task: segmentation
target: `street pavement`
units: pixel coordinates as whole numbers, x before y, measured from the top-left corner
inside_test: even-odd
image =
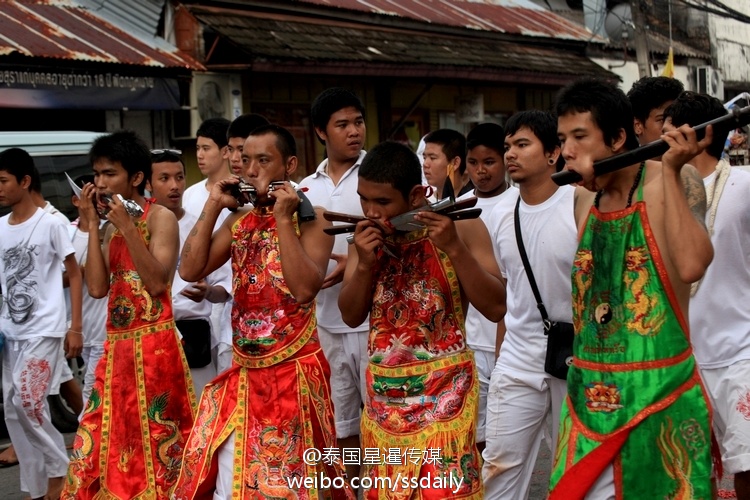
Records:
[[[4,500],[25,500],[29,498],[28,494],[21,492],[20,483],[19,466],[8,467],[0,468],[0,497]],[[66,445],[71,446],[76,433],[63,434]],[[9,439],[0,439],[0,451],[5,449],[10,443]]]

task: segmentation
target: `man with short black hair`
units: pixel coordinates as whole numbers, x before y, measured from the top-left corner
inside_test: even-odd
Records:
[[[474,187],[466,171],[466,139],[463,134],[451,129],[439,129],[427,134],[424,139],[425,147],[423,154],[423,171],[427,182],[436,190],[437,200],[446,197],[446,186],[450,186],[452,194],[457,197],[471,191]]]
[[[288,130],[273,124],[254,129],[243,144],[244,179],[256,189],[257,197],[252,207],[239,208],[213,233],[214,222],[223,208],[238,208],[238,202],[230,192],[240,179],[232,176],[215,183],[201,216],[185,242],[181,256],[180,276],[187,281],[202,279],[231,258],[234,289],[232,316],[234,364],[205,387],[195,425],[186,443],[183,466],[172,496],[184,500],[209,496],[216,498],[317,498],[323,487],[310,485],[306,478],[324,476],[341,482],[343,473],[340,461],[311,461],[308,450],[328,450],[336,447],[329,381],[330,370],[317,338],[314,299],[321,286],[333,241],[323,230],[329,224],[318,207],[316,220],[302,223],[298,218],[299,196],[288,180],[297,167],[296,142]],[[351,490],[346,486],[324,492],[332,498],[351,498]],[[269,190],[270,183],[284,181],[282,186]]]
[[[568,374],[568,396],[562,410],[559,441],[551,478],[550,499],[615,498],[665,498],[678,494],[696,498],[711,498],[711,448],[710,409],[690,343],[687,322],[690,284],[701,278],[714,254],[705,226],[705,189],[696,168],[686,164],[712,141],[710,128],[701,142],[686,124],[661,136],[670,147],[659,162],[648,160],[596,177],[592,163],[636,148],[632,110],[627,97],[614,83],[593,79],[580,79],[563,88],[557,96],[558,136],[567,168],[583,177],[574,200],[580,239],[572,270],[574,342],[574,358]]]
[[[750,500],[750,355],[750,269],[747,259],[750,254],[750,173],[730,166],[723,154],[727,133],[714,135],[711,144],[691,161],[703,178],[707,196],[706,221],[708,232],[714,245],[715,258],[702,279],[692,285],[690,304],[691,341],[713,408],[713,425],[722,455],[722,464],[725,473],[733,474],[737,499]],[[664,131],[670,131],[685,124],[692,125],[703,123],[726,115],[727,111],[719,100],[708,95],[684,91],[664,112]]]
[[[664,120],[664,110],[684,91],[684,85],[679,80],[663,76],[644,77],[634,83],[627,95],[632,107],[634,118],[634,130],[640,144],[643,145],[660,139]]]
[[[81,315],[82,285],[81,274],[64,223],[37,206],[30,193],[31,180],[39,177],[31,156],[21,148],[11,148],[0,153],[0,205],[11,208],[10,213],[0,219],[0,285],[3,291],[0,328],[6,340],[2,355],[2,383],[5,420],[12,443],[18,455],[22,488],[34,499],[59,498],[68,459],[62,435],[52,426],[47,398],[54,380],[59,380],[61,358],[60,349],[67,351],[74,343],[79,355],[82,342],[82,319]],[[61,270],[63,265],[68,275],[72,309],[71,327],[67,328]]]
[[[263,115],[252,113],[246,113],[232,120],[227,130],[227,154],[232,174],[241,176],[243,170],[241,154],[243,145],[246,139],[253,130],[261,126],[268,125],[268,121]]]
[[[486,498],[521,499],[528,497],[530,483],[545,426],[550,416],[553,422],[551,449],[557,441],[560,409],[566,393],[566,381],[545,371],[545,358],[548,340],[543,319],[520,252],[515,226],[516,214],[525,252],[549,321],[570,323],[572,314],[570,271],[575,253],[577,238],[573,201],[574,189],[568,186],[559,187],[551,179],[560,152],[555,118],[549,112],[530,110],[513,114],[506,123],[504,142],[506,167],[511,179],[518,187],[501,198],[489,217],[488,225],[501,270],[506,281],[507,311],[504,318],[505,333],[499,332],[497,340],[499,355],[490,380],[483,473]]]
[[[482,499],[481,462],[476,445],[476,428],[478,385],[473,355],[466,345],[463,319],[467,304],[471,303],[491,320],[497,321],[505,312],[505,291],[487,230],[481,220],[473,219],[454,222],[447,216],[426,210],[415,215],[414,222],[423,227],[414,231],[398,231],[389,222],[393,217],[427,206],[426,189],[421,182],[420,166],[415,154],[405,145],[394,142],[378,144],[365,158],[359,170],[358,191],[365,219],[357,224],[339,299],[343,320],[350,326],[359,325],[370,315],[370,330],[368,346],[367,393],[362,420],[362,447],[385,453],[395,449],[403,459],[386,461],[383,455],[364,466],[369,480],[363,498]],[[423,461],[421,453],[438,454],[440,459]],[[433,481],[438,477],[446,478],[439,485]]]
[[[213,118],[203,121],[196,133],[196,151],[198,166],[205,179],[187,188],[183,196],[182,204],[186,211],[198,217],[209,195],[210,191],[215,183],[229,176],[228,163],[228,146],[227,131],[230,125],[230,121],[223,118]],[[217,228],[230,213],[226,209],[217,220]]]
[[[79,209],[88,223],[89,234],[97,234],[100,215],[110,221],[102,246],[97,238],[89,238],[85,279],[91,296],[97,298],[108,296],[107,339],[104,356],[96,368],[96,379],[76,436],[63,498],[89,499],[104,496],[123,499],[141,496],[166,500],[181,468],[184,440],[192,426],[195,398],[187,364],[175,327],[172,309],[171,282],[177,265],[179,240],[177,220],[171,211],[144,198],[145,186],[151,174],[151,156],[146,144],[132,131],[120,131],[99,137],[92,145],[89,155],[93,167],[95,183],[82,187]]]
[[[476,197],[477,201],[475,207],[482,210],[480,218],[487,226],[493,208],[511,192],[517,192],[516,188],[510,187],[507,181],[503,156],[504,152],[503,142],[505,135],[503,127],[493,123],[482,123],[473,128],[467,136],[466,170],[475,189],[461,196],[459,200]],[[496,362],[496,336],[498,328],[504,328],[504,322],[497,323],[488,320],[471,305],[468,307],[465,326],[468,346],[473,350],[479,381],[479,391],[477,433],[477,444],[480,452],[484,451],[487,405],[487,397],[491,375]]]
[[[336,235],[325,279],[316,299],[317,309],[318,333],[322,347],[332,370],[331,381],[338,445],[342,448],[359,448],[361,408],[365,397],[365,369],[366,365],[368,325],[366,320],[358,326],[350,327],[343,322],[337,303],[341,288],[348,250],[347,234]],[[362,210],[357,193],[357,173],[366,153],[363,148],[366,135],[363,104],[357,96],[350,91],[339,87],[326,89],[316,97],[311,106],[311,114],[316,136],[326,147],[326,157],[319,165],[314,173],[301,181],[300,186],[308,189],[307,196],[313,204],[334,212],[361,215]],[[346,467],[349,480],[359,475],[359,464],[348,463]]]
[[[223,304],[230,298],[227,290],[231,289],[231,267],[222,266],[205,278],[191,283],[185,282],[176,271],[172,284],[173,310],[176,326],[182,337],[183,346],[197,397],[199,398],[205,385],[218,374],[211,355],[213,333],[210,321],[212,304]],[[177,150],[158,150],[159,152],[152,151],[152,170],[147,187],[156,203],[167,208],[174,213],[178,221],[180,245],[181,250],[188,235],[198,218],[184,210],[180,204],[185,190],[185,167]]]

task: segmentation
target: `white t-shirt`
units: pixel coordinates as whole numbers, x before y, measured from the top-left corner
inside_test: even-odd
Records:
[[[182,207],[187,212],[199,218],[209,197],[210,193],[207,187],[207,178],[186,189],[183,194],[182,203]],[[220,213],[215,224],[214,231],[221,226],[225,219],[229,216],[231,212],[225,208]]]
[[[83,335],[84,347],[90,347],[96,345],[102,345],[106,339],[106,328],[107,308],[108,298],[104,297],[99,299],[95,299],[89,295],[86,283],[84,278],[83,283],[82,318]],[[68,231],[76,256],[79,266],[85,265],[88,252],[88,243],[89,233],[80,231],[77,224],[68,224]],[[66,303],[70,312],[70,303],[69,290],[66,290]],[[101,225],[106,221],[101,221]]]
[[[308,187],[306,194],[313,206],[320,206],[330,211],[362,216],[363,212],[357,191],[358,183],[358,169],[367,152],[362,150],[357,161],[341,178],[336,186],[327,174],[328,161],[324,159],[318,167],[315,173],[302,180],[299,187]],[[358,327],[353,329],[343,322],[338,305],[338,297],[343,284],[339,283],[333,286],[319,291],[316,300],[316,314],[318,324],[333,333],[344,333],[369,330],[369,317]],[[349,246],[346,240],[347,234],[336,235],[332,253],[347,255]],[[336,262],[330,259],[326,275],[335,268]]]
[[[541,297],[550,319],[554,321],[572,322],[571,270],[578,244],[574,212],[574,188],[569,186],[559,187],[550,198],[540,204],[531,206],[521,201],[519,209],[522,236],[529,262],[534,274]],[[502,273],[507,280],[507,312],[505,316],[506,332],[498,361],[510,371],[543,372],[546,344],[542,319],[519,253],[514,228],[514,209],[518,197],[504,197],[492,211],[488,225]]]
[[[176,271],[172,285],[173,311],[175,320],[192,319],[196,319],[200,318],[209,319],[211,315],[213,304],[206,299],[198,303],[180,294],[181,291],[192,286],[193,282],[185,282]],[[222,286],[226,291],[231,292],[231,272],[230,261],[229,261],[205,278],[208,285],[212,285]],[[180,250],[181,251],[188,236],[197,221],[197,217],[187,212],[183,216],[178,222],[179,228]]]
[[[48,201],[45,201],[45,206],[42,208],[45,212],[55,216],[66,224],[70,224],[70,220],[61,212]]]
[[[689,315],[692,342],[697,360],[701,368],[719,368],[729,366],[737,361],[750,359],[750,172],[732,167],[717,208],[712,238],[714,256],[696,293],[690,300]],[[712,189],[716,174],[714,173],[704,179],[707,191]]]
[[[473,305],[469,305],[465,322],[465,327],[467,339],[467,343],[471,349],[490,352],[494,354],[495,350],[496,339],[497,323],[489,320],[480,313]],[[518,199],[518,189],[510,185],[505,191],[491,198],[477,198],[477,203],[474,208],[482,208],[480,218],[488,227],[491,214],[496,205],[506,198],[514,200]],[[474,191],[459,197],[459,201],[475,196]]]
[[[9,340],[25,340],[39,336],[63,338],[67,330],[61,268],[63,260],[75,252],[68,237],[66,226],[57,218],[38,208],[32,217],[20,224],[9,225],[10,214],[0,218],[0,282],[3,292],[3,302],[0,314],[0,328]]]

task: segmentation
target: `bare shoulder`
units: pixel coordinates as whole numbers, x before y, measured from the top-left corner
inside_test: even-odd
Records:
[[[695,218],[703,225],[705,225],[705,219],[707,208],[707,201],[704,182],[698,170],[693,165],[685,164],[681,170],[680,174],[689,207]]]
[[[149,213],[147,217],[147,223],[150,229],[156,228],[163,229],[167,229],[171,227],[177,228],[178,224],[177,219],[173,212],[166,208],[160,205],[152,204],[149,210]]]
[[[483,221],[479,218],[469,219],[457,221],[455,223],[457,234],[466,245],[469,246],[473,243],[484,240],[489,240],[489,233]]]
[[[574,207],[575,219],[578,226],[582,224],[594,203],[596,193],[589,190],[583,187],[579,186],[575,188],[574,197]]]
[[[115,228],[114,224],[108,222],[105,227],[105,231],[104,236],[102,243],[106,245],[111,240],[116,228]]]

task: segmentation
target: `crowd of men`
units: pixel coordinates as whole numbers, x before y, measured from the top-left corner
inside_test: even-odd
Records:
[[[314,133],[325,148],[325,160],[298,184],[290,182],[300,165],[290,131],[255,114],[204,121],[197,133],[197,161],[205,180],[187,188],[182,152],[171,149],[151,149],[131,131],[114,132],[97,139],[89,153],[93,174],[70,181],[79,217],[66,225],[39,195],[39,175],[29,154],[17,148],[0,153],[0,204],[12,210],[0,220],[0,263],[3,386],[6,422],[19,463],[22,487],[33,499],[364,498],[368,499],[527,498],[537,454],[545,437],[553,455],[549,499],[714,498],[720,474],[734,473],[737,498],[750,500],[750,173],[731,167],[723,155],[726,132],[708,130],[700,140],[692,127],[728,113],[716,98],[686,91],[678,80],[658,77],[639,80],[627,95],[610,82],[582,78],[560,90],[553,111],[517,111],[503,125],[480,123],[466,135],[444,128],[425,135],[422,159],[405,145],[386,141],[365,152],[365,109],[357,95],[339,87],[318,94],[310,109]],[[71,454],[51,422],[45,397],[67,379],[64,357],[84,356],[87,368],[79,427]],[[669,146],[662,156],[598,176],[593,162],[633,150],[659,138]],[[582,177],[578,187],[556,185],[552,177],[561,164]],[[480,208],[479,212],[453,211],[455,205]]]

